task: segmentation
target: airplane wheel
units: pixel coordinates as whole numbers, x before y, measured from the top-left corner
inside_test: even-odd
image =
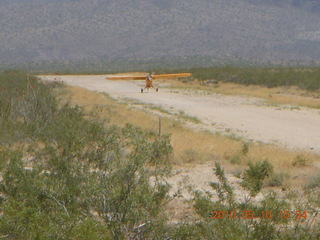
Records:
[[[156,92],[158,92],[158,88],[156,88]]]
[[[141,93],[143,93],[143,88],[141,88]]]

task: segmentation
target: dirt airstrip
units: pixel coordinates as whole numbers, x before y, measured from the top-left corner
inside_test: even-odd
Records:
[[[144,84],[144,82],[130,81],[112,81],[106,80],[107,75],[74,75],[52,76],[42,76],[43,79],[50,80],[62,81],[69,85],[82,87],[93,91],[106,92],[112,97],[119,100],[132,100],[144,103],[156,105],[168,111],[177,113],[182,112],[187,116],[194,117],[202,122],[197,124],[197,128],[242,137],[246,139],[266,143],[270,143],[289,148],[293,150],[300,150],[311,151],[315,153],[320,153],[320,110],[316,109],[298,108],[293,108],[289,106],[267,106],[262,99],[234,96],[228,96],[216,94],[208,94],[201,92],[177,90],[170,90],[170,88],[160,88],[157,93],[151,88],[149,92],[141,93],[139,84]]]

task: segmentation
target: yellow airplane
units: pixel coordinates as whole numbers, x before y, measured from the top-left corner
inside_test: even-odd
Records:
[[[144,88],[141,88],[141,93],[143,93],[145,89],[153,88],[154,89],[158,92],[158,88],[157,85],[153,84],[153,80],[158,79],[164,79],[177,78],[188,77],[192,75],[191,73],[184,73],[166,74],[158,74],[150,73],[152,74],[148,74],[145,76],[122,76],[124,77],[118,76],[114,76],[108,77],[105,79],[110,80],[145,80],[145,84]]]

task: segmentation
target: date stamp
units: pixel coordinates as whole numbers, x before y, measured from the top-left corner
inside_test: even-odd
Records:
[[[235,211],[236,210],[228,211],[219,211],[215,210],[211,212],[211,218],[214,219],[234,219],[238,218],[245,219],[276,219],[274,218],[283,219],[307,219],[308,216],[307,211],[287,211],[289,210],[283,211],[274,212],[270,211],[253,211],[249,210]]]

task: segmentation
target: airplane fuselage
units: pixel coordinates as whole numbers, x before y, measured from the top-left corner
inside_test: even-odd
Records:
[[[153,87],[152,80],[153,79],[150,79],[146,78],[146,83],[145,88],[152,88]]]

